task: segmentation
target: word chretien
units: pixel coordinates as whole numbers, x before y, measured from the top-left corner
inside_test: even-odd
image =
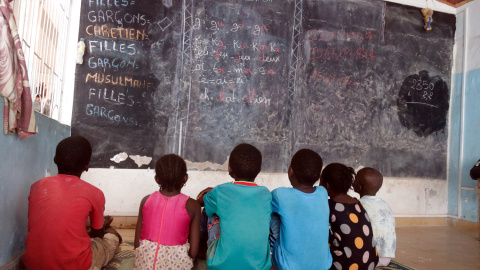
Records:
[[[109,26],[105,24],[103,25],[89,25],[85,28],[87,35],[94,36],[100,36],[108,38],[118,39],[122,39],[135,40],[140,41],[149,40],[149,37],[145,30],[146,29],[140,30],[132,28],[113,27],[109,27]]]

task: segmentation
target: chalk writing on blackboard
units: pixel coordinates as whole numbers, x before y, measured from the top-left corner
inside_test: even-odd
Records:
[[[397,101],[399,118],[402,125],[411,130],[417,135],[421,137],[425,137],[435,132],[445,128],[448,109],[449,107],[449,91],[446,83],[438,76],[430,77],[428,71],[424,70],[416,74],[408,76],[404,81],[401,87]]]

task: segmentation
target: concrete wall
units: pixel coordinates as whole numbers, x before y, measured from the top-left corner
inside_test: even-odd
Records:
[[[20,141],[16,135],[4,135],[2,129],[0,135],[0,155],[3,159],[0,163],[0,259],[0,266],[4,264],[13,258],[24,249],[24,243],[27,233],[28,209],[28,197],[31,184],[37,180],[44,177],[49,171],[52,175],[57,173],[57,169],[53,161],[56,146],[61,139],[70,136],[70,127],[59,123],[41,114],[36,113],[36,118],[39,129],[39,133],[29,138]],[[4,100],[2,96],[0,99],[0,118],[3,122],[4,112]]]
[[[449,146],[448,201],[448,213],[454,218],[478,222],[478,209],[479,201],[477,182],[472,180],[469,175],[469,171],[480,157],[480,143],[478,139],[480,132],[480,107],[478,103],[480,99],[480,30],[478,26],[480,22],[480,2],[474,1],[463,6],[457,10],[457,30],[455,40],[453,78],[451,101]]]
[[[105,169],[91,169],[82,175],[82,179],[98,187],[104,192],[106,199],[106,214],[118,216],[137,216],[141,198],[159,189],[154,180],[154,170]],[[447,209],[447,182],[443,179],[416,179],[386,178],[381,190],[378,195],[386,200],[391,206],[396,217],[446,217]],[[232,180],[226,171],[188,171],[189,179],[182,192],[195,199],[200,191],[207,187],[212,187]],[[291,186],[286,174],[261,173],[255,181],[260,185],[265,186],[271,190],[281,186]],[[358,196],[353,192],[352,195]]]

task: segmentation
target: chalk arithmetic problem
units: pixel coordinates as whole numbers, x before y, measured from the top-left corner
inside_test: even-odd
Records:
[[[425,33],[420,10],[379,0],[186,0],[178,1],[88,0],[82,2],[79,38],[84,38],[87,47],[83,65],[77,65],[72,133],[83,135],[91,140],[95,149],[92,160],[92,167],[120,167],[125,168],[152,167],[147,158],[154,160],[165,153],[180,153],[189,163],[189,169],[222,169],[232,148],[238,143],[247,142],[256,145],[264,156],[262,170],[268,172],[286,172],[292,153],[301,148],[310,148],[320,153],[326,162],[343,162],[353,167],[368,166],[379,168],[385,176],[446,178],[445,166],[447,133],[445,129],[447,121],[455,16],[438,12],[435,16],[436,28]],[[139,155],[146,162],[132,161],[132,155]]]
[[[418,74],[410,75],[404,81],[399,92],[398,101],[398,114],[402,125],[413,131],[419,136],[425,137],[437,131],[444,131],[446,124],[449,105],[449,90],[447,84],[438,76],[430,77],[428,71],[422,71]]]

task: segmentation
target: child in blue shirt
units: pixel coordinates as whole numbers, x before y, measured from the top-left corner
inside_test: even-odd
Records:
[[[269,225],[271,214],[271,192],[265,187],[259,186],[253,182],[261,169],[262,156],[259,150],[250,144],[240,144],[232,150],[229,160],[229,174],[236,181],[220,185],[212,189],[208,188],[201,192],[197,198],[202,206],[204,203],[206,215],[208,215],[208,233],[207,268],[211,270],[268,270],[271,266],[270,251],[268,239],[269,235]]]
[[[272,213],[270,242],[272,247],[272,263],[278,270],[299,270],[303,269],[308,270],[313,269],[324,270],[329,269],[332,263],[332,258],[328,244],[329,236],[329,210],[327,190],[321,186],[313,186],[319,179],[323,164],[321,157],[314,151],[307,149],[301,149],[293,157],[288,172],[288,176],[293,188],[279,187],[272,192]]]

